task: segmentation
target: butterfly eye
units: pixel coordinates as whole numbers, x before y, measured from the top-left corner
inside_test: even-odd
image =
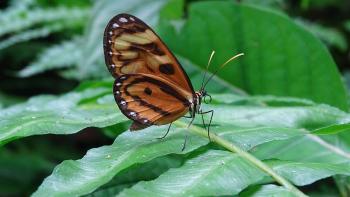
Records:
[[[207,94],[205,94],[204,97],[204,103],[208,104],[211,103],[212,99],[211,95]],[[207,99],[209,96],[209,102]]]

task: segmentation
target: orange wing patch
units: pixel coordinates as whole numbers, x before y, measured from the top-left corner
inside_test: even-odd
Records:
[[[186,74],[172,53],[168,49],[161,40],[151,29],[151,28],[139,19],[133,16],[126,14],[120,14],[111,19],[105,30],[104,39],[104,43],[105,61],[111,74],[116,78],[125,74],[149,74],[158,76],[174,83],[191,93],[194,94],[193,88]]]
[[[114,84],[114,93],[115,99],[119,107],[126,117],[136,122],[133,125],[136,131],[139,127],[144,128],[151,125],[161,125],[169,123],[177,119],[187,113],[189,109],[190,103],[188,96],[191,96],[182,93],[184,91],[173,85],[158,77],[146,74],[129,74],[117,78]],[[132,126],[130,130],[134,130]]]

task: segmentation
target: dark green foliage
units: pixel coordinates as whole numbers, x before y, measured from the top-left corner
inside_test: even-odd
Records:
[[[12,0],[0,5],[0,65],[0,110],[0,196],[209,196],[302,196],[301,192],[311,196],[349,196],[350,142],[349,84],[342,81],[349,82],[349,64],[345,55],[349,53],[350,12],[345,3],[331,0],[298,2],[277,0],[261,1],[249,0],[241,1],[125,0],[76,1]],[[216,51],[212,64],[208,71],[212,72],[229,58],[241,52],[246,54],[226,66],[208,85],[207,89],[213,99],[211,104],[203,104],[203,110],[215,110],[210,132],[215,141],[209,143],[199,115],[191,128],[187,128],[188,120],[183,118],[175,121],[166,139],[158,140],[166,132],[167,126],[152,127],[136,132],[128,132],[130,121],[117,109],[112,93],[113,80],[105,68],[102,48],[102,38],[104,27],[111,17],[122,12],[134,14],[154,28],[176,55],[191,79],[196,90],[199,86],[211,51]],[[324,13],[330,13],[334,9],[338,13],[338,17],[331,14],[325,18]],[[181,151],[186,134],[188,138],[185,150]],[[229,146],[238,147],[235,153]],[[288,187],[289,183],[298,188]]]

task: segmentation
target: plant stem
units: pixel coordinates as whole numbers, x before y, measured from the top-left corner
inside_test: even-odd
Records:
[[[211,132],[210,133],[210,138],[212,142],[214,142],[230,151],[236,153],[240,156],[253,164],[269,175],[278,183],[286,188],[296,196],[301,197],[305,197],[307,196],[303,193],[297,188],[287,180],[281,176],[277,174],[274,170],[251,154],[241,149],[237,146],[221,137],[216,135]],[[208,135],[207,131],[202,128],[195,126],[191,126],[189,130],[192,133],[202,136],[206,138],[208,137]],[[173,123],[181,127],[186,128],[187,124],[183,122],[177,121]]]

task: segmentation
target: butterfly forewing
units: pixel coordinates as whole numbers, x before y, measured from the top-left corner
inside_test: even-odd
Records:
[[[111,19],[105,30],[104,37],[104,43],[105,61],[111,74],[116,77],[126,74],[139,74],[141,73],[159,76],[180,86],[184,89],[194,94],[193,88],[187,76],[175,57],[161,40],[154,32],[151,28],[139,19],[137,17],[126,14],[119,14]]]

